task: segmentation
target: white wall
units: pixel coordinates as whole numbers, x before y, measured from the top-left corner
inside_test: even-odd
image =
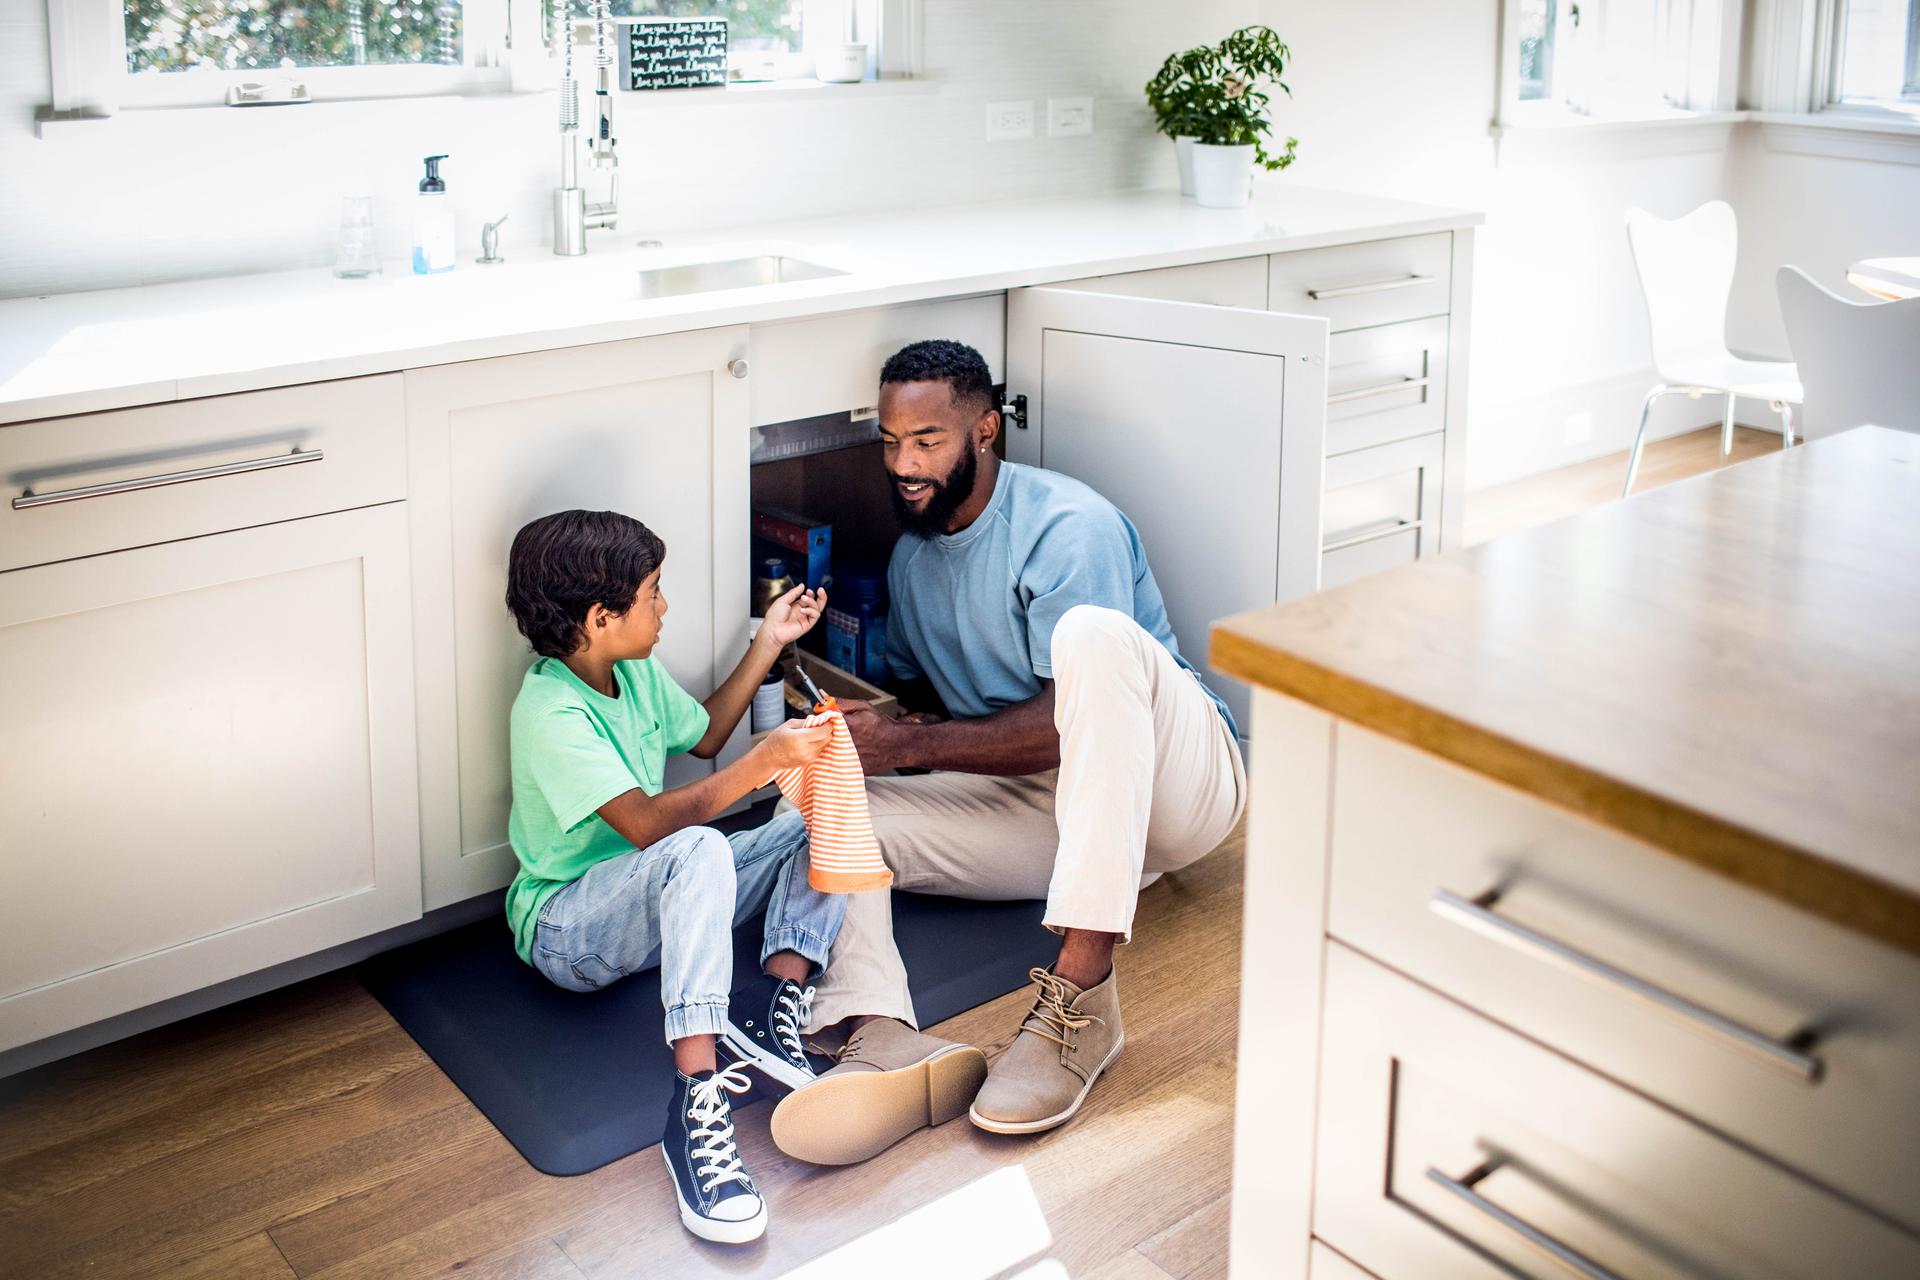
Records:
[[[1668,216],[1729,193],[1724,127],[1644,140],[1532,138],[1506,146],[1498,159],[1489,128],[1497,103],[1498,0],[1343,0],[1337,5],[1294,0],[1263,0],[1262,13],[1294,50],[1293,97],[1275,127],[1301,139],[1300,160],[1286,175],[1305,183],[1460,204],[1485,210],[1474,279],[1467,484],[1477,488],[1628,447],[1652,376],[1645,318],[1624,239],[1623,212],[1636,203]],[[1713,421],[1713,407],[1670,397],[1657,410],[1652,430],[1664,435]]]
[[[1904,158],[1880,160],[1809,154],[1795,148],[1822,142],[1792,129],[1746,126],[1735,143],[1733,203],[1740,216],[1741,247],[1729,315],[1729,340],[1737,347],[1779,359],[1791,358],[1779,313],[1774,276],[1780,265],[1798,265],[1829,289],[1854,302],[1869,299],[1844,281],[1846,266],[1865,257],[1908,256],[1920,251],[1920,140],[1891,145],[1869,140],[1863,150]]]
[[[624,191],[620,237],[670,236],[674,230],[852,210],[1079,193],[1165,182],[1168,162],[1154,138],[1139,89],[1168,50],[1217,38],[1251,18],[1252,0],[924,0],[925,64],[938,93],[843,100],[625,108],[617,114]],[[543,252],[557,172],[554,94],[200,113],[196,120],[107,124],[88,140],[45,142],[33,136],[33,110],[48,100],[45,0],[0,1],[0,298],[330,262],[340,194],[370,186],[386,254],[401,257],[407,248],[406,211],[425,153],[449,152],[445,173],[458,211],[463,258],[477,251],[479,223],[508,212],[507,244]],[[988,144],[984,139],[985,101],[1093,94],[1097,131],[1089,137]]]

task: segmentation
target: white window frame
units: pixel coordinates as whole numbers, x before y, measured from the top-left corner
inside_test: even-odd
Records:
[[[1844,42],[1842,32],[1846,0],[1809,0],[1815,11],[1813,47],[1810,82],[1811,100],[1807,109],[1818,113],[1899,122],[1911,122],[1920,128],[1920,95],[1903,95],[1898,106],[1882,101],[1843,101],[1840,97],[1841,66]],[[1910,0],[1909,21],[1913,20]]]
[[[122,111],[222,105],[231,83],[293,80],[307,85],[316,102],[551,90],[557,86],[557,59],[536,39],[512,48],[509,31],[540,29],[541,0],[502,0],[492,21],[467,27],[468,66],[402,65],[233,71],[214,69],[144,77],[126,71],[124,10],[120,0],[48,0],[49,64],[52,95],[40,123],[108,119]],[[921,74],[923,54],[922,0],[862,0],[880,30],[872,63],[880,79],[909,79]],[[764,83],[742,89],[766,89]]]
[[[466,9],[463,41],[468,61],[462,66],[399,64],[357,67],[257,68],[246,69],[204,68],[168,74],[132,74],[125,66],[126,35],[123,3],[118,0],[47,0],[54,113],[108,117],[123,109],[166,108],[224,105],[228,88],[236,84],[295,81],[307,85],[316,100],[425,96],[502,91],[513,86],[507,43],[509,9],[523,9],[538,22],[538,0],[498,0],[492,5]]]

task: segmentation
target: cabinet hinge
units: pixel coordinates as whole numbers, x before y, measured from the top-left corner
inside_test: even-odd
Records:
[[[1024,393],[1008,398],[1000,407],[1003,418],[1008,419],[1019,429],[1024,430],[1028,429],[1028,398]]]

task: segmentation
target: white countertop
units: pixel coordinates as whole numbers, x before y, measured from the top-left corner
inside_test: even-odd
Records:
[[[505,265],[482,267],[465,257],[452,273],[422,278],[393,262],[377,280],[339,281],[326,268],[0,301],[0,424],[612,340],[994,291],[1115,272],[1163,267],[1472,226],[1484,220],[1480,213],[1270,182],[1247,210],[1207,210],[1168,191],[902,211],[667,236],[662,249],[629,249],[645,229],[590,233],[588,256],[557,259],[541,245],[507,245]],[[642,301],[636,298],[636,268],[780,252],[845,271],[831,278]]]

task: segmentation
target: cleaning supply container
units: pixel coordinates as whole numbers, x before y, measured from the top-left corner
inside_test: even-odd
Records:
[[[825,614],[827,659],[834,665],[876,685],[886,680],[890,674],[886,657],[886,633],[887,605],[883,573],[873,568],[855,569],[837,578],[838,590]]]

